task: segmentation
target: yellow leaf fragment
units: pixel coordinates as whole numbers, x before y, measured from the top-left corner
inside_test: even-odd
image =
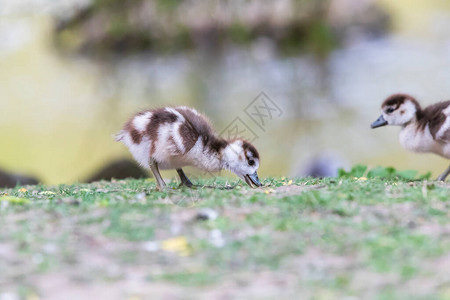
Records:
[[[173,238],[167,239],[163,241],[162,240],[161,248],[164,250],[178,254],[180,256],[189,256],[191,253],[191,249],[185,236],[179,236]]]
[[[293,179],[289,180],[288,182],[283,183],[283,185],[291,185],[293,181],[291,180]]]
[[[267,194],[275,193],[275,190],[273,189],[266,189],[265,188],[264,193]]]
[[[27,192],[27,189],[25,188],[20,188],[18,191],[22,193],[23,193]]]

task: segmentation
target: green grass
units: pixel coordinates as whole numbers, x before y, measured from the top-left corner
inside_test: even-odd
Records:
[[[308,299],[450,299],[450,278],[447,274],[450,258],[449,187],[445,184],[415,178],[416,174],[377,169],[371,173],[354,167],[355,173],[342,171],[339,178],[313,179],[290,179],[268,178],[263,180],[264,188],[254,189],[224,178],[209,179],[199,183],[215,188],[184,189],[173,182],[165,192],[156,191],[154,181],[137,180],[54,186],[19,187],[0,190],[0,290],[12,291],[25,299],[31,295],[37,295],[45,299],[49,290],[41,283],[50,278],[66,278],[64,289],[88,283],[92,286],[108,286],[107,290],[114,289],[124,297],[136,296],[136,291],[128,289],[124,282],[137,281],[143,291],[138,299],[149,299],[146,295],[168,286],[172,293],[183,299],[194,299],[208,295],[252,299],[294,298],[300,294]],[[196,214],[206,208],[214,210],[218,217],[210,220],[198,220]]]

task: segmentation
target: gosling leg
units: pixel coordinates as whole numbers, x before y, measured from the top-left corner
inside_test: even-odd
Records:
[[[181,185],[185,185],[187,187],[192,188],[193,186],[192,182],[191,182],[185,174],[183,170],[180,168],[176,170],[179,176],[181,181]]]
[[[450,174],[450,165],[442,174],[438,176],[437,180],[440,181],[445,181],[446,177]]]
[[[150,163],[150,168],[156,180],[157,186],[157,187],[161,192],[165,187],[166,185],[161,176],[159,171],[157,162],[153,160]]]

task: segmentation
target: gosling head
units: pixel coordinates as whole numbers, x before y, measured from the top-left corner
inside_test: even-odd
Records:
[[[242,139],[238,139],[228,143],[228,145],[223,149],[222,156],[224,167],[235,173],[239,177],[245,181],[250,187],[257,186],[257,187],[261,186],[257,173],[257,169],[259,168],[259,156],[258,152],[254,146],[248,142]]]
[[[416,100],[412,97],[408,95],[402,94],[396,94],[386,99],[381,106],[382,112],[381,116],[375,121],[371,124],[371,128],[375,128],[387,125],[391,125],[404,126],[415,120],[417,116],[417,112],[420,111],[420,106]]]

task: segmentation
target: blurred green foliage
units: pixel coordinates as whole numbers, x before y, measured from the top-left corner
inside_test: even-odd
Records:
[[[409,180],[413,180],[417,179],[421,180],[426,179],[430,179],[431,175],[431,172],[422,175],[418,175],[418,172],[414,170],[404,170],[400,171],[392,167],[384,167],[378,166],[374,168],[370,169],[364,165],[355,165],[350,171],[346,171],[343,169],[338,169],[338,177],[343,178],[358,177],[377,178],[396,179],[394,178]]]
[[[92,54],[119,53],[130,53],[150,50],[158,52],[171,52],[197,48],[215,51],[229,44],[245,45],[259,38],[268,38],[283,54],[292,54],[299,51],[310,51],[320,56],[325,55],[334,48],[337,43],[327,17],[328,0],[307,1],[292,0],[282,7],[275,2],[262,1],[256,5],[250,1],[222,1],[208,2],[204,1],[158,0],[151,1],[141,0],[94,0],[91,4],[71,16],[57,20],[56,33],[56,43],[60,48]]]

